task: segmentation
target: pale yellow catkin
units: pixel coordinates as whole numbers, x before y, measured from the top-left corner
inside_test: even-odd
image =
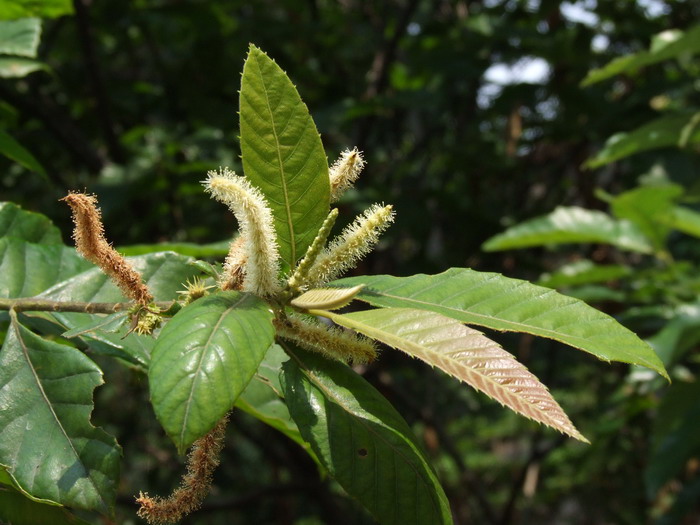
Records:
[[[354,267],[361,258],[372,250],[378,241],[380,235],[394,221],[394,213],[391,205],[383,206],[375,204],[367,210],[342,232],[318,257],[307,275],[306,284],[308,288],[318,287],[338,277],[345,271]]]
[[[351,188],[359,176],[366,163],[361,153],[356,147],[351,150],[348,149],[342,152],[340,156],[333,164],[329,170],[331,197],[331,202],[337,201],[347,189]]]
[[[279,255],[272,213],[262,193],[245,178],[238,176],[227,168],[210,171],[207,178],[203,183],[206,189],[214,198],[227,205],[235,215],[239,223],[242,248],[234,240],[227,261],[227,269],[229,273],[229,282],[234,281],[239,277],[235,273],[241,269],[241,261],[245,261],[245,274],[243,278],[242,290],[265,296],[269,296],[279,291],[281,287],[278,276],[279,272]]]

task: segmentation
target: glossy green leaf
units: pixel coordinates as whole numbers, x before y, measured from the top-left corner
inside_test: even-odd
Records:
[[[634,54],[628,54],[613,60],[602,68],[591,70],[582,82],[582,86],[587,86],[620,74],[634,74],[643,67],[681,56],[682,54],[690,55],[700,52],[700,25],[695,25],[686,31],[674,30],[664,31],[653,38],[649,51],[645,51]]]
[[[30,242],[44,244],[62,244],[60,231],[52,223],[48,218],[40,214],[24,210],[15,204],[6,202],[0,203],[0,237],[15,237]]]
[[[625,220],[615,220],[605,213],[577,207],[563,207],[559,206],[550,214],[522,222],[487,240],[481,247],[486,251],[494,251],[560,244],[583,243],[602,243],[614,245],[624,250],[646,253],[652,252],[652,246],[641,230],[634,224]]]
[[[331,288],[322,288],[310,290],[291,300],[291,306],[305,310],[314,309],[333,310],[341,308],[347,305],[352,301],[362,288],[362,284],[354,287],[345,289]]]
[[[198,270],[191,266],[192,259],[170,252],[164,252],[129,258],[130,263],[142,276],[157,301],[176,300],[184,282],[199,274]],[[127,300],[120,291],[100,269],[94,267],[55,285],[41,294],[42,298],[60,301],[110,302],[121,302]],[[145,369],[149,363],[151,350],[154,344],[154,338],[133,333],[126,335],[128,326],[115,333],[89,333],[81,336],[93,351],[117,357]],[[105,318],[104,316],[75,313],[56,312],[44,315],[56,320],[68,331]]]
[[[284,396],[279,378],[283,365],[289,358],[282,348],[275,344],[268,350],[255,375],[236,401],[235,406],[282,433],[300,445],[320,467],[321,464],[309,445],[302,437],[296,424],[290,416],[288,407],[284,401]]]
[[[13,0],[0,2],[0,20],[16,19],[27,17],[52,18],[73,13],[73,8],[71,0]]]
[[[30,243],[14,237],[1,237],[0,242],[0,297],[14,298],[35,296],[52,286],[92,267],[90,263],[78,255],[74,249],[58,244],[40,244]]]
[[[320,137],[306,106],[302,101],[295,87],[282,69],[261,50],[251,45],[244,67],[240,95],[241,142],[244,175],[263,192],[273,212],[281,257],[288,267],[294,267],[297,260],[303,256],[329,213],[330,189],[327,160]]]
[[[0,56],[0,78],[21,78],[35,72],[49,69],[47,65],[44,63],[34,59],[22,57],[18,57]]]
[[[700,127],[696,122],[700,114],[687,112],[677,114],[665,115],[629,132],[618,133],[609,138],[602,149],[595,155],[586,161],[585,166],[589,168],[596,168],[641,152],[665,147],[678,146],[683,147],[688,144],[700,142]]]
[[[581,441],[588,442],[574,426],[543,384],[510,354],[480,332],[466,326],[459,321],[430,311],[404,308],[384,308],[345,314],[335,314],[328,312],[322,314],[340,325],[354,330],[417,358],[482,392],[519,414],[549,426]]]
[[[37,18],[24,18],[15,20],[0,20],[0,54],[23,56],[23,57],[36,58],[41,35],[41,20]]]
[[[12,323],[0,355],[0,404],[4,409],[0,414],[0,462],[20,487],[34,497],[51,500],[71,507],[108,512],[113,508],[118,478],[120,450],[114,438],[90,424],[90,414],[93,408],[92,393],[95,387],[102,383],[102,372],[89,358],[74,348],[44,340],[20,325],[12,313]]]
[[[34,171],[42,175],[45,180],[48,180],[44,168],[28,150],[27,150],[10,135],[0,129],[0,154],[5,156],[16,162],[29,170]]]
[[[543,274],[536,284],[550,288],[561,288],[607,282],[629,276],[633,273],[631,268],[623,265],[599,265],[587,260],[580,260],[561,267],[555,272]]]
[[[427,524],[451,524],[452,520],[447,499],[431,466],[406,423],[386,399],[362,378],[345,365],[329,361],[297,349],[291,349],[292,359],[283,365],[282,384],[289,409],[301,432],[331,474],[349,494],[366,507],[382,525]]]
[[[611,202],[611,210],[618,219],[626,219],[636,224],[645,236],[650,239],[656,250],[660,250],[664,247],[670,228],[659,220],[659,217],[669,214],[675,202],[683,193],[683,188],[673,184],[653,185],[639,187],[616,196]]]
[[[609,316],[576,299],[562,295],[553,290],[534,285],[526,281],[504,277],[500,274],[480,272],[461,268],[453,268],[440,274],[432,275],[420,274],[408,277],[397,277],[385,275],[356,277],[335,281],[335,285],[347,287],[362,283],[367,286],[356,297],[375,306],[388,307],[414,308],[432,311],[467,323],[502,331],[523,332],[556,340],[588,352],[605,361],[619,361],[648,367],[667,377],[664,367],[649,345]]]
[[[182,454],[196,440],[208,432],[232,407],[255,373],[274,338],[271,310],[267,304],[255,296],[231,291],[218,293],[199,299],[176,314],[162,330],[153,349],[151,363],[148,371],[152,403],[157,417]]]
[[[6,486],[0,485],[0,523],[16,525],[37,525],[41,524],[60,525],[90,525],[84,521],[72,514],[65,508],[40,503],[27,498],[19,492],[10,487]]]

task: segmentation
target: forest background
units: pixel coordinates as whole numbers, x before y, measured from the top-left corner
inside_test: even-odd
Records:
[[[206,171],[224,165],[241,172],[237,117],[239,72],[251,41],[274,57],[294,82],[315,119],[331,162],[344,148],[358,146],[368,163],[361,181],[340,203],[342,216],[352,217],[376,200],[394,204],[398,217],[377,250],[358,269],[363,274],[435,273],[456,265],[533,280],[579,297],[614,316],[653,344],[672,375],[672,385],[627,365],[603,363],[553,342],[518,334],[495,337],[544,381],[593,445],[577,443],[527,421],[422,364],[386,355],[362,372],[405,416],[433,459],[451,502],[456,523],[512,524],[527,523],[696,523],[700,516],[700,351],[698,176],[700,5],[691,1],[405,0],[165,1],[0,2],[0,150],[1,198],[49,216],[69,239],[71,217],[59,199],[70,189],[85,189],[98,195],[110,241],[129,256],[164,248],[221,261],[236,225],[234,219],[200,190]],[[186,523],[362,523],[369,519],[328,480],[320,480],[313,462],[296,445],[243,413],[235,412],[211,499]],[[149,411],[144,379],[104,360],[107,384],[97,390],[93,421],[117,437],[130,461],[123,468],[117,523],[135,519],[133,496],[142,486],[167,494],[179,475],[180,461]],[[17,52],[5,21],[33,16],[34,52]],[[633,222],[647,241],[635,249],[611,227],[623,220]],[[484,243],[510,227],[544,215],[541,220]]]

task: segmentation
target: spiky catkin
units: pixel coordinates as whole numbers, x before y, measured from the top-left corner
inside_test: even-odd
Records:
[[[272,213],[262,193],[243,177],[238,176],[227,168],[216,171],[209,171],[207,180],[203,181],[206,189],[215,198],[229,207],[238,220],[241,232],[242,246],[232,246],[226,263],[229,277],[227,287],[233,287],[238,278],[236,274],[242,266],[241,261],[245,260],[245,272],[242,285],[243,290],[265,296],[275,294],[281,287],[278,279],[279,267],[279,256]]]
[[[306,318],[293,314],[289,314],[283,319],[275,319],[274,324],[280,337],[293,341],[303,348],[345,362],[352,362],[356,364],[371,362],[376,359],[377,353],[376,347],[373,341],[366,337],[347,330],[325,325],[312,318]]]
[[[186,515],[197,509],[209,492],[211,484],[213,472],[219,463],[219,456],[224,444],[225,430],[229,416],[225,416],[209,433],[195,442],[188,457],[187,466],[187,472],[183,477],[181,484],[168,498],[149,497],[147,493],[140,493],[136,500],[140,506],[137,515],[152,524],[165,524],[178,522]]]
[[[100,211],[97,205],[97,200],[95,196],[76,192],[71,192],[63,199],[71,208],[75,227],[73,236],[78,252],[96,265],[115,282],[125,295],[141,305],[146,306],[153,301],[153,297],[137,271],[106,241]]]
[[[331,198],[331,202],[335,202],[341,197],[344,192],[352,186],[359,176],[366,163],[361,153],[356,147],[351,150],[348,149],[342,152],[339,158],[334,162],[329,171]]]
[[[375,204],[367,210],[342,232],[317,258],[315,263],[307,274],[306,283],[308,287],[317,287],[338,277],[345,271],[355,266],[362,257],[371,251],[378,241],[380,235],[393,222],[394,214],[392,205],[382,206]]]

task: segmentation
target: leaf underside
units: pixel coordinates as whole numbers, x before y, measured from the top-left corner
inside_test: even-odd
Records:
[[[479,390],[519,414],[549,426],[579,440],[587,442],[574,426],[544,385],[508,352],[478,331],[467,327],[459,321],[425,310],[398,308],[386,308],[339,315],[331,313],[330,318],[338,324],[357,331],[416,357]]]
[[[281,258],[288,268],[292,268],[312,242],[329,212],[330,190],[327,159],[317,130],[308,110],[291,81],[279,66],[257,47],[251,46],[244,68],[240,94],[241,149],[245,176],[262,191],[272,210]]]
[[[297,308],[307,310],[314,309],[333,310],[341,308],[349,304],[355,297],[363,287],[363,285],[359,285],[351,288],[320,288],[310,290],[291,300],[291,305]]]
[[[496,273],[477,272],[469,269],[453,268],[440,274],[431,275],[419,274],[408,277],[397,277],[385,275],[348,278],[335,281],[336,286],[350,287],[361,283],[367,285],[356,297],[375,306],[409,308],[433,311],[462,322],[501,331],[522,332],[553,339],[590,353],[606,361],[619,361],[648,367],[668,378],[665,368],[650,346],[611,317],[578,300],[522,280],[508,278]]]

